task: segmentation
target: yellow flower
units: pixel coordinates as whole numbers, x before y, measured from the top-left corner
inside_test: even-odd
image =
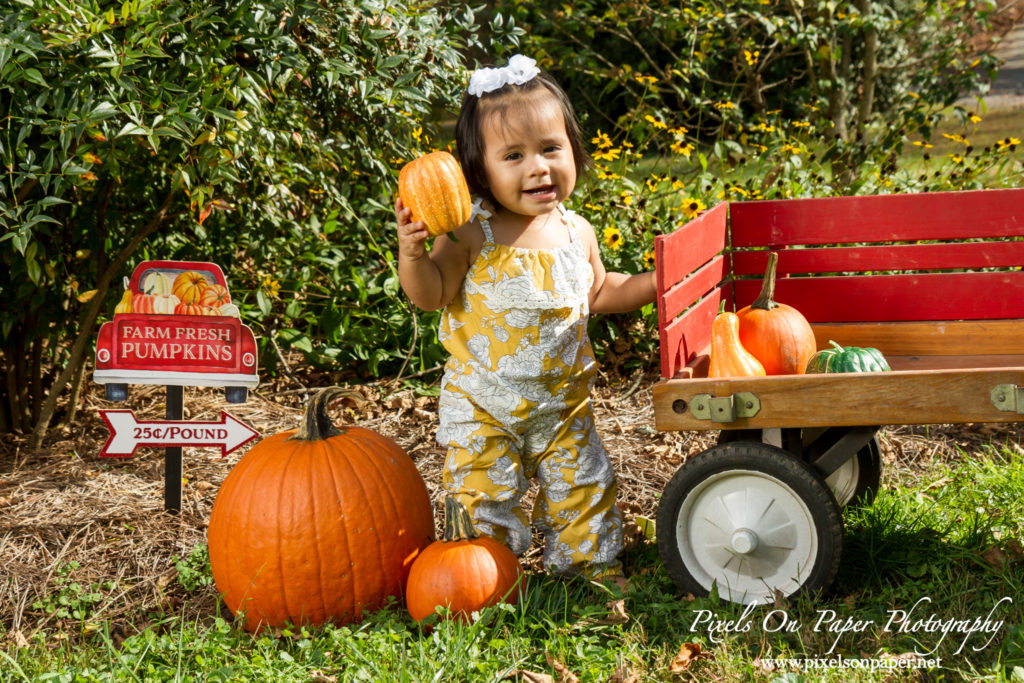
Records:
[[[916,146],[922,147],[928,149],[933,148],[933,145],[929,143],[922,141],[915,141],[912,143]]]
[[[652,124],[655,128],[659,129],[663,129],[667,128],[667,125],[654,117],[650,115],[645,115],[645,120]]]
[[[799,146],[787,143],[782,146],[781,151],[790,153],[795,154],[799,154],[801,150]]]
[[[734,109],[734,103],[726,101],[724,102],[717,102],[713,105],[719,110]]]
[[[968,145],[970,144],[968,140],[962,136],[958,134],[949,134],[943,133],[943,137],[944,137],[952,141]]]
[[[1022,143],[1019,139],[1012,137],[1008,137],[995,143],[998,150],[1003,151],[1007,149],[1014,151],[1016,147]]]
[[[623,239],[621,234],[617,228],[611,227],[609,228],[605,228],[603,232],[603,239],[606,245],[613,250],[615,250],[621,247]]]
[[[688,219],[692,219],[697,216],[698,213],[706,209],[706,207],[700,199],[692,198],[688,198],[684,200],[682,207],[683,212]]]
[[[604,149],[612,146],[612,142],[609,136],[605,133],[604,133],[599,129],[596,136],[590,141],[599,148]]]
[[[618,159],[621,153],[621,149],[604,149],[592,155],[595,160],[601,160],[614,161]]]
[[[810,122],[804,121],[794,121],[790,124],[795,127],[809,127],[812,125]]]
[[[748,50],[744,49],[744,57],[747,64],[752,66],[756,64],[758,60],[760,53],[759,51],[752,52]]]
[[[635,79],[642,84],[648,85],[652,85],[658,82],[656,77],[650,76],[646,76],[639,74],[635,74]]]
[[[624,205],[629,206],[633,205],[633,192],[629,190],[621,192],[621,199]]]
[[[610,173],[605,170],[598,173],[598,178],[602,180],[614,180],[622,178],[620,175],[614,173]]]
[[[668,132],[675,136],[680,137],[684,136],[688,133],[688,129],[683,126],[679,126],[679,127],[671,129]]]
[[[655,268],[655,256],[653,251],[647,251],[643,256],[643,262],[645,267],[649,270]]]
[[[955,164],[962,164],[964,160],[964,157],[958,154],[952,153],[947,155],[953,162]]]
[[[677,141],[670,145],[670,148],[673,153],[689,158],[691,154],[695,149],[693,145],[689,143],[685,143]]]
[[[278,280],[274,279],[269,275],[266,275],[262,281],[261,286],[270,296],[275,297],[277,296],[280,290],[280,284]]]
[[[652,175],[650,178],[645,181],[647,187],[650,193],[654,193],[656,192],[660,183],[662,179],[656,175]]]

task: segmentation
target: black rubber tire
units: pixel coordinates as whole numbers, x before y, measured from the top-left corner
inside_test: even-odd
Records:
[[[876,436],[871,441],[857,452],[858,464],[857,482],[853,494],[845,501],[838,502],[841,508],[852,505],[857,506],[867,506],[871,504],[877,495],[880,486],[882,465],[881,448]],[[743,429],[739,430],[721,430],[717,444],[732,443],[740,441],[754,442],[758,443],[763,442],[763,432],[759,429]],[[794,453],[797,457],[804,458],[804,453]]]
[[[659,553],[669,575],[680,590],[698,596],[708,595],[713,584],[717,583],[719,596],[725,600],[742,603],[773,601],[775,588],[787,596],[824,591],[829,587],[838,572],[842,554],[843,538],[842,517],[834,496],[819,474],[803,461],[783,450],[769,444],[742,441],[716,445],[684,463],[666,486],[657,511],[656,534]],[[711,577],[718,567],[689,566],[680,545],[680,527],[687,527],[689,520],[680,519],[684,505],[691,494],[698,497],[689,502],[699,501],[704,489],[733,476],[745,477],[753,475],[802,503],[810,517],[794,520],[794,524],[808,523],[806,532],[814,537],[816,548],[811,566],[798,572],[803,576],[791,578],[785,586],[759,586],[754,596],[748,588],[744,594],[735,595],[715,577],[708,586],[696,577],[695,573]],[[761,562],[769,562],[780,553],[765,546],[763,557],[754,558]],[[693,539],[694,547],[707,548],[707,544],[697,547],[701,539]],[[749,580],[755,584],[761,577],[750,576]],[[725,553],[736,555],[730,548]],[[726,581],[723,569],[719,574]]]

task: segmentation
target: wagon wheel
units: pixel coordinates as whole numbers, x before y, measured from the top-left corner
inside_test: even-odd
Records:
[[[667,485],[658,509],[656,534],[659,552],[671,578],[680,589],[697,595],[707,595],[716,584],[720,598],[745,604],[774,600],[776,590],[785,596],[800,592],[811,592],[828,587],[838,571],[844,532],[839,508],[824,480],[808,465],[780,448],[764,443],[740,442],[716,445],[684,463]]]
[[[881,450],[877,437],[873,438],[857,452],[855,457],[850,458],[824,480],[835,496],[840,508],[851,504],[867,506],[874,500],[880,486],[881,464]]]
[[[825,481],[835,496],[840,508],[851,504],[867,506],[874,500],[880,485],[881,463],[881,450],[877,437],[873,437],[855,453],[856,457],[849,457],[833,472],[825,477]],[[741,441],[764,442],[764,435],[761,429],[743,429],[739,430],[722,430],[718,440],[719,444]],[[786,450],[804,460],[809,459],[802,446],[802,438],[797,440],[797,445],[786,444]],[[795,430],[802,436],[807,430]]]

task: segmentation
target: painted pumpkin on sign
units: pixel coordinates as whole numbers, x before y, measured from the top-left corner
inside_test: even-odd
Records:
[[[427,489],[412,459],[393,441],[364,427],[335,428],[325,410],[335,396],[361,397],[358,393],[336,387],[323,390],[308,401],[300,428],[266,437],[252,448],[229,472],[215,500],[208,529],[209,555],[215,583],[230,611],[244,616],[246,629],[253,631],[286,623],[345,624],[385,605],[389,596],[401,597],[413,561],[433,539],[433,514]]]
[[[471,215],[471,199],[466,181],[458,162],[450,153],[437,151],[415,159],[404,166],[399,173],[399,196],[405,206],[411,209],[413,221],[423,221],[428,232],[434,237],[455,229],[468,221]]]

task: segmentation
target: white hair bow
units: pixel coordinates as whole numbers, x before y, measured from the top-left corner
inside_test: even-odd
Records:
[[[469,94],[479,97],[486,93],[497,90],[508,84],[521,85],[529,81],[540,73],[535,60],[525,56],[517,54],[510,58],[507,65],[503,67],[478,69],[472,74],[468,89]]]

